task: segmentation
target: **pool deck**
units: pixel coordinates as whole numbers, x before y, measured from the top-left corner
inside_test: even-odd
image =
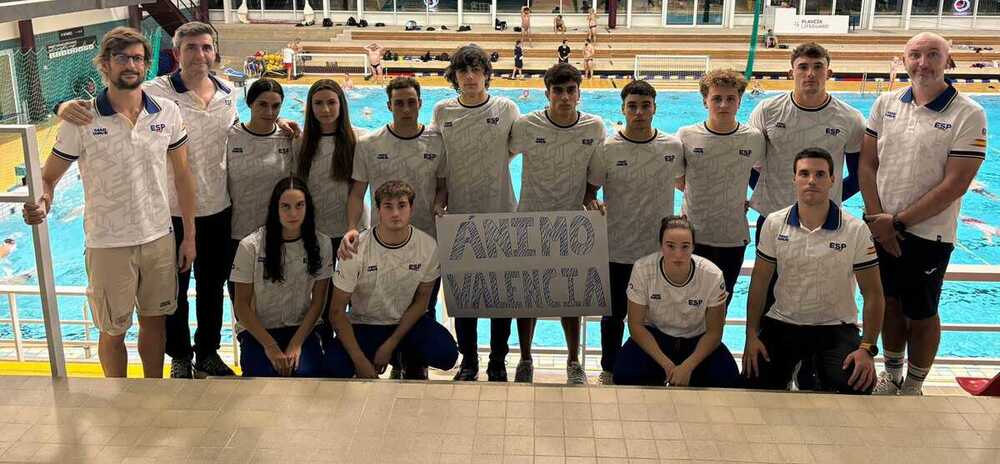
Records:
[[[739,390],[720,390],[458,384],[447,382],[341,381],[240,379],[236,380],[54,379],[35,377],[0,377],[0,462],[52,462],[149,463],[154,462],[297,463],[301,462],[368,463],[650,464],[739,462],[756,463],[996,463],[1000,456],[1000,399],[961,397],[860,397]]]
[[[955,377],[968,377],[991,378],[999,371],[994,366],[958,365],[935,365],[928,376],[923,389],[926,395],[961,396],[971,396],[955,382]],[[50,376],[50,371],[46,348],[26,348],[23,353],[25,360],[20,362],[14,360],[16,355],[13,348],[0,347],[0,376],[20,375],[27,376]],[[535,374],[535,384],[550,385],[566,384],[565,366],[565,355],[541,354],[534,354]],[[89,353],[78,347],[66,347],[67,370],[71,378],[101,378],[103,374],[97,361],[95,347]],[[585,365],[590,384],[596,385],[600,372],[599,355],[587,355]],[[129,348],[129,359],[136,363],[129,365],[129,376],[135,378],[142,377],[142,368],[138,363],[139,357],[133,346]],[[457,371],[457,367],[449,371],[430,370],[430,380],[451,380]],[[239,374],[239,368],[233,361],[232,351],[225,345],[220,351],[221,357]],[[516,353],[508,356],[508,377],[513,381],[515,368],[518,359]],[[488,361],[487,354],[480,354],[480,364],[483,368],[480,377],[481,383],[486,381],[485,367]],[[169,358],[165,364],[164,375],[169,377]],[[735,359],[739,365],[741,359]],[[879,371],[883,367],[878,365]]]

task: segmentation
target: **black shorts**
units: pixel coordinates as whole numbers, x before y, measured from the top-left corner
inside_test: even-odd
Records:
[[[523,68],[523,60],[519,59],[515,59],[515,68]]]
[[[899,302],[905,316],[915,321],[930,318],[937,314],[941,290],[945,274],[954,245],[950,243],[927,240],[905,232],[899,246],[902,252],[901,257],[895,257],[886,252],[880,245],[876,243],[881,278],[884,294],[887,298],[894,298]]]
[[[746,245],[734,247],[718,247],[696,243],[694,249],[694,254],[706,258],[718,267],[723,273],[726,289],[728,293],[727,302],[727,307],[733,296],[733,290],[740,273],[744,260]]]
[[[564,58],[560,57],[558,59],[558,63],[568,63],[569,61],[568,57]]]

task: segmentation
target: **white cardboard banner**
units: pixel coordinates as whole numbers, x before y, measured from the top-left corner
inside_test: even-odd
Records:
[[[610,298],[606,218],[598,212],[582,211],[476,214],[450,214],[437,219],[437,233],[442,282],[448,314],[454,317],[525,317],[594,316],[610,314]]]
[[[797,15],[795,8],[775,8],[773,29],[776,34],[848,34],[850,16],[844,15]]]

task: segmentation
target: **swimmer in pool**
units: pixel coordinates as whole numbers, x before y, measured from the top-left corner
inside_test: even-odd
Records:
[[[988,245],[992,243],[993,236],[1000,237],[1000,228],[990,225],[979,219],[968,217],[960,218],[961,222],[981,232]]]
[[[13,252],[16,246],[14,238],[6,238],[0,246],[0,258],[6,257],[12,252]]]

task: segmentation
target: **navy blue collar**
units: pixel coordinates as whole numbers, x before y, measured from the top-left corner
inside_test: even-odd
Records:
[[[105,117],[112,116],[117,113],[110,102],[107,88],[105,88],[96,96],[96,107],[99,115]],[[160,106],[142,90],[141,92],[142,100],[145,111],[149,114],[154,114],[160,111]]]
[[[829,208],[826,219],[822,225],[822,228],[827,230],[834,231],[839,229],[841,220],[840,209],[832,200],[829,200]],[[801,226],[799,218],[798,201],[792,207],[787,217],[787,224],[796,227],[800,227]]]
[[[169,78],[172,85],[177,93],[185,93],[189,91],[181,78],[180,69],[171,74]],[[215,85],[218,90],[221,90],[225,93],[231,93],[231,89],[220,80],[210,73],[208,76]]]
[[[942,112],[946,109],[957,94],[957,90],[954,88],[950,79],[945,79],[948,87],[932,101],[923,106],[935,112]],[[914,98],[911,86],[901,95],[900,100],[904,103],[909,104],[913,102]]]

